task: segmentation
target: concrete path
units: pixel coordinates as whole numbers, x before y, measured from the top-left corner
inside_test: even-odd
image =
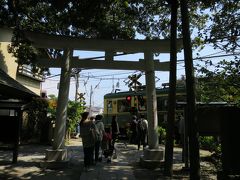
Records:
[[[111,163],[108,163],[104,160],[96,165],[93,171],[89,172],[84,172],[83,167],[83,152],[81,139],[71,139],[69,144],[67,146],[69,157],[69,166],[62,169],[45,169],[40,167],[39,164],[44,161],[45,154],[45,150],[52,147],[48,146],[35,144],[24,145],[20,146],[19,153],[18,164],[11,164],[12,156],[12,152],[0,151],[0,180],[16,179],[17,180],[57,180],[105,180],[146,180],[151,179],[155,180],[160,179],[170,179],[163,176],[163,169],[159,168],[152,170],[141,167],[138,163],[143,152],[142,150],[138,151],[136,145],[127,145],[127,147],[122,143],[117,143],[117,159],[113,159]],[[189,179],[189,172],[185,172],[181,171],[184,164],[180,162],[181,156],[181,148],[174,148],[174,164],[173,166],[174,174],[171,179]],[[208,162],[201,162],[201,179],[216,180],[216,170],[212,164]],[[209,152],[200,150],[201,156],[208,156]]]
[[[111,163],[107,163],[105,158],[102,162],[97,163],[97,165],[93,167],[93,170],[89,172],[82,172],[80,179],[81,180],[135,180],[134,171],[132,164],[132,163],[136,161],[136,158],[140,157],[142,153],[142,151],[137,151],[136,146],[132,145],[128,145],[128,147],[127,147],[122,143],[117,143],[116,146],[117,153],[117,157],[116,159],[112,159]],[[128,154],[128,156],[125,155]]]

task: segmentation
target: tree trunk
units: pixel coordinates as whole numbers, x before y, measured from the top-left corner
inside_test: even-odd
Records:
[[[173,153],[174,133],[175,112],[176,104],[176,72],[177,52],[177,15],[178,3],[176,0],[172,0],[174,1],[171,1],[171,37],[170,58],[170,78],[169,82],[170,82],[169,88],[168,103],[168,109],[167,124],[166,135],[165,156],[165,164],[164,171],[165,175],[170,176],[172,176],[173,172]]]
[[[197,180],[201,179],[200,178],[200,172],[199,151],[199,145],[198,138],[197,125],[195,111],[196,111],[195,92],[194,71],[193,66],[191,41],[189,27],[189,21],[188,6],[186,0],[181,0],[181,7],[182,23],[182,27],[184,51],[185,66],[186,80],[187,102],[187,111],[186,116],[187,116],[186,120],[190,122],[186,123],[190,126],[188,127],[189,131],[189,142],[190,162],[190,179]]]

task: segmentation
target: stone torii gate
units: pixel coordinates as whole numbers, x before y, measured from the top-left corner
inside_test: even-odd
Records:
[[[154,53],[170,53],[170,40],[111,40],[91,39],[73,38],[75,37],[52,35],[26,31],[25,35],[32,43],[33,46],[37,48],[45,48],[60,49],[64,51],[63,58],[57,59],[50,59],[38,58],[38,66],[51,67],[56,67],[61,68],[60,84],[58,96],[58,100],[53,147],[51,150],[47,150],[46,155],[47,161],[63,162],[67,161],[67,152],[64,143],[67,113],[67,107],[69,91],[71,71],[72,68],[109,69],[134,70],[140,70],[145,71],[146,77],[146,92],[148,101],[147,102],[147,117],[149,124],[149,148],[144,150],[143,160],[157,162],[163,159],[163,150],[159,148],[157,128],[158,127],[157,106],[155,86],[155,71],[169,71],[169,62],[161,62],[158,60],[154,60]],[[105,52],[105,60],[89,59],[82,59],[78,57],[73,57],[73,50],[100,51]],[[114,60],[114,54],[118,52],[131,53],[137,53],[141,52],[145,54],[143,60],[136,61]],[[177,44],[178,50],[182,45],[182,41],[178,39]]]

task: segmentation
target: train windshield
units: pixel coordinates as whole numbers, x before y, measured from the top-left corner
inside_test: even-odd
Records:
[[[128,112],[130,107],[130,104],[127,103],[125,99],[119,99],[121,100],[117,100],[118,113],[119,112]]]

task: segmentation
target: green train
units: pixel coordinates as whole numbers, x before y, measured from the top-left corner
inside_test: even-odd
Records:
[[[130,124],[132,115],[135,114],[135,115],[144,114],[147,119],[147,114],[146,116],[147,110],[147,104],[146,91],[142,90],[137,92],[133,91],[118,92],[114,93],[109,93],[104,96],[104,110],[103,114],[104,116],[103,120],[105,127],[106,128],[110,128],[111,124],[112,116],[116,115],[117,117],[118,122],[120,131],[120,134],[124,136],[127,134],[127,130]],[[169,88],[157,88],[156,91],[157,102],[158,118],[158,124],[161,125],[165,123],[167,119],[167,112],[168,96]],[[177,102],[185,102],[186,100],[186,95],[185,88],[183,87],[179,87],[176,91],[176,98]],[[176,111],[176,113],[180,113],[183,112],[183,109],[179,108]]]

